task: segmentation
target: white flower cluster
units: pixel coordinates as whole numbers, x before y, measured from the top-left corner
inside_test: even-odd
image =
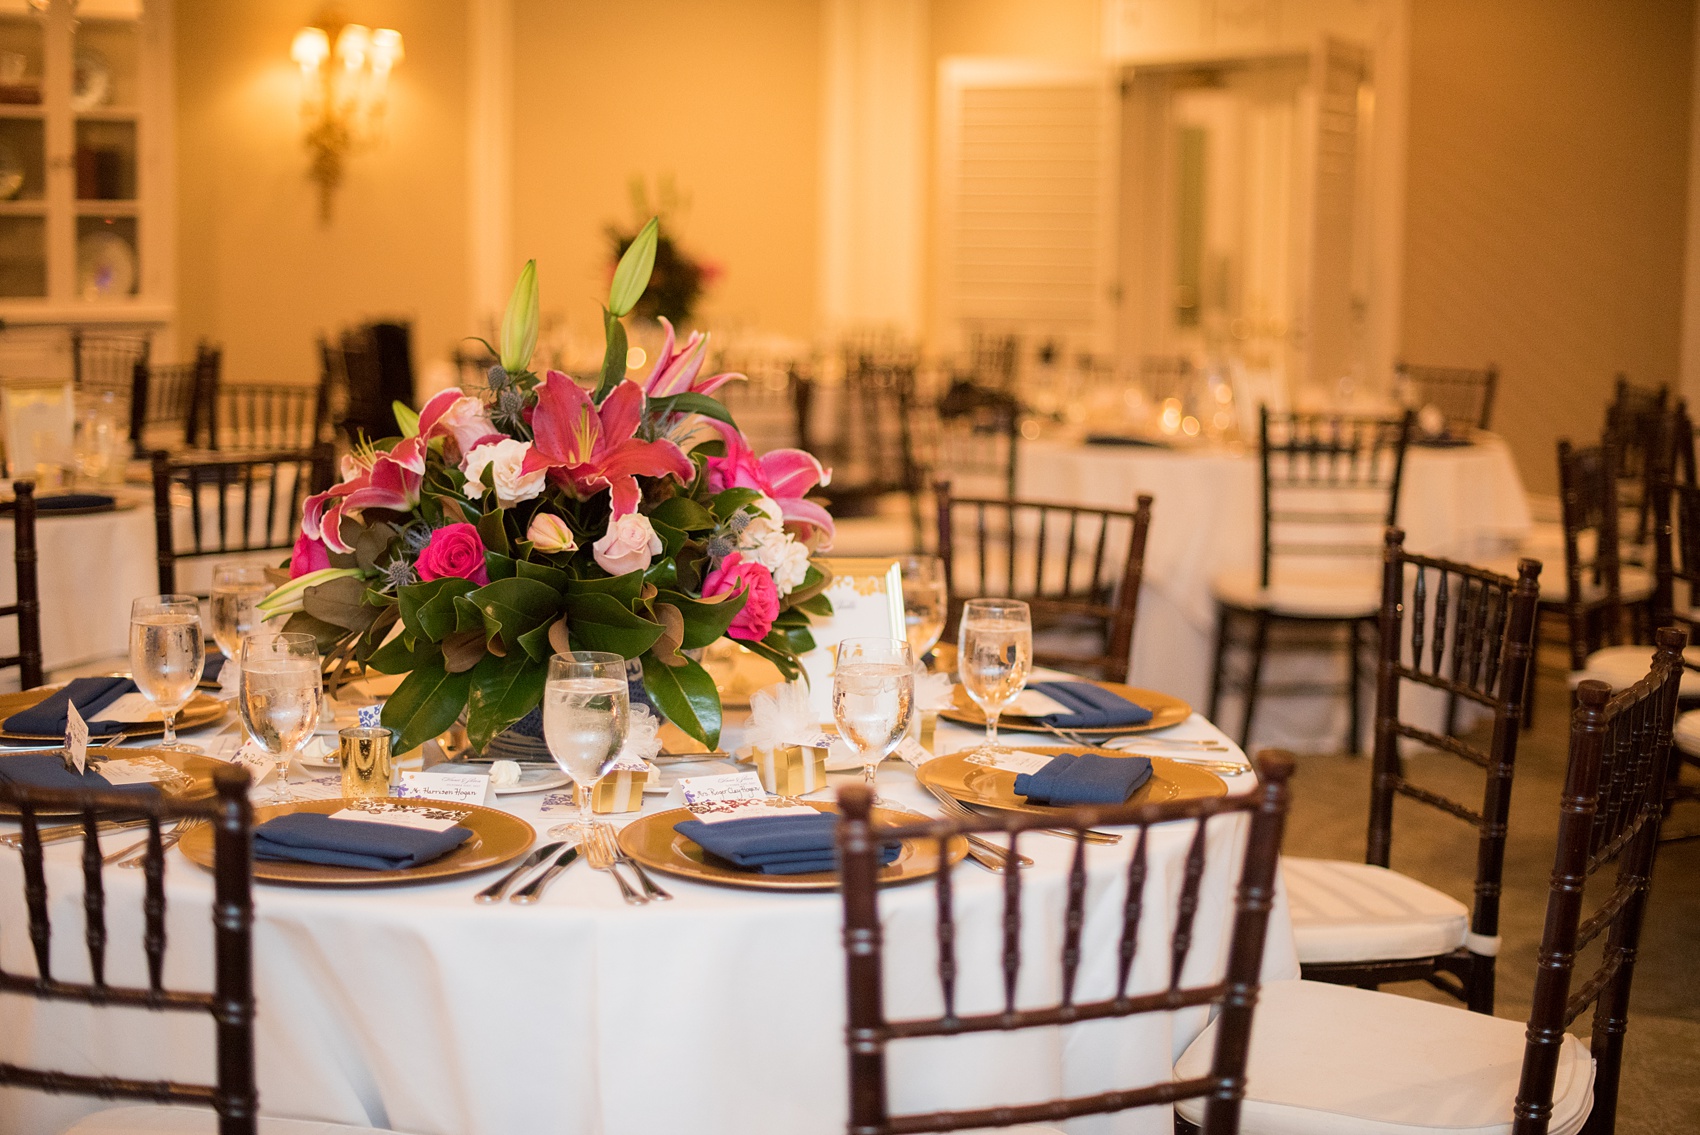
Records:
[[[782,513],[776,501],[762,495],[751,506],[761,513],[753,517],[740,535],[736,548],[748,560],[758,562],[772,574],[779,597],[784,597],[803,582],[809,569],[809,550],[785,530]]]

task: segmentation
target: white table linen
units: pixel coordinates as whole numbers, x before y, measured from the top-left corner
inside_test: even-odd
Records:
[[[475,905],[470,898],[494,873],[434,884],[345,891],[258,884],[254,935],[260,1092],[266,1114],[391,1127],[418,1135],[493,1135],[841,1133],[847,1109],[840,896],[760,893],[662,877],[676,901],[629,908],[606,877],[574,865],[534,907]],[[1043,1099],[1160,1079],[1205,1023],[1201,1010],[1057,1029],[894,1044],[889,1061],[892,1107],[902,1111]],[[136,1013],[17,1001],[0,1044],[0,1060],[44,1062],[74,1070],[203,1079],[211,1075],[211,1025],[194,1017],[164,1024]],[[923,883],[881,890],[889,1012],[894,1016],[937,1012],[934,887]],[[1019,1005],[1056,999],[1070,843],[1031,835],[1020,845],[1038,864],[1022,875],[1026,902]],[[963,1011],[1001,1006],[999,952],[1003,879],[966,862],[954,870]],[[1130,843],[1089,849],[1086,949],[1077,997],[1103,996],[1112,978]],[[1169,935],[1191,824],[1153,831],[1145,916],[1132,989],[1166,984]],[[210,875],[173,854],[167,870],[171,920],[167,979],[202,987],[211,966]],[[1188,977],[1222,964],[1245,819],[1214,821]],[[56,973],[84,975],[77,845],[65,843],[48,851]],[[113,981],[140,980],[140,873],[108,870],[108,918]],[[97,1101],[0,1091],[0,1130],[43,1135],[103,1105]],[[0,956],[8,970],[32,972],[16,853],[0,852]],[[1074,1134],[1169,1132],[1166,1107],[1067,1124]],[[1284,895],[1273,915],[1263,969],[1271,981],[1298,973]],[[886,798],[933,813],[907,768],[890,761],[880,775]],[[543,831],[556,817],[539,815],[539,795],[497,801]],[[941,723],[940,748],[963,747],[978,734]],[[1220,737],[1198,716],[1171,736]],[[677,790],[646,802],[645,812],[677,806]],[[1229,777],[1232,791],[1250,791],[1254,777]]]

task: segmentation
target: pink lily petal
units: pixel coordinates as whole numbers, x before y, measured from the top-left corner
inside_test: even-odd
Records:
[[[524,465],[525,472],[563,464],[579,464],[589,459],[601,434],[596,408],[589,395],[566,375],[551,370],[537,389],[538,399],[533,421],[534,446]]]
[[[835,534],[835,527],[830,515],[825,508],[813,501],[801,498],[784,498],[779,501],[783,517],[786,522],[814,528],[824,532],[829,539]]]
[[[760,456],[759,463],[772,489],[771,495],[777,500],[804,496],[817,485],[828,483],[830,475],[813,456],[799,449],[777,449]]]
[[[419,437],[430,438],[438,421],[464,394],[459,387],[451,387],[435,395],[422,407],[419,417]]]
[[[599,414],[602,438],[607,439],[629,439],[634,435],[642,417],[645,401],[644,392],[637,384],[628,380],[619,382],[601,404]],[[623,440],[616,444],[626,444]]]

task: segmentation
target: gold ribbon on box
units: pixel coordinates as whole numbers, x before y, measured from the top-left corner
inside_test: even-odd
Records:
[[[651,775],[655,775],[648,766],[628,769],[621,761],[598,782],[592,793],[592,812],[602,814],[615,814],[639,811],[642,807],[643,791]]]
[[[768,748],[752,748],[747,759],[752,762],[764,790],[778,796],[799,796],[827,787],[825,760],[829,749],[819,746],[785,745]]]

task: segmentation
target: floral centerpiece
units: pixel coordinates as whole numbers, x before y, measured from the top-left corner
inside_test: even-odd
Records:
[[[724,636],[771,660],[788,679],[799,674],[798,655],[813,648],[810,619],[830,613],[827,572],[814,558],[832,539],[832,520],[810,493],[829,478],[815,458],[797,449],[755,454],[714,392],[739,374],[704,375],[708,340],[696,332],[679,345],[670,324],[654,368],[641,382],[626,378],[627,344],[623,323],[649,284],[658,227],[652,219],[618,262],[604,314],[606,349],[600,374],[582,380],[557,371],[531,372],[539,309],[535,261],[525,265],[509,302],[486,388],[444,390],[416,412],[397,403],[401,437],[362,442],[343,462],[343,482],[307,499],[286,582],[260,603],[266,619],[287,618],[284,630],[312,632],[334,663],[357,660],[380,672],[407,675],[385,704],[382,719],[405,752],[450,727],[464,713],[471,742],[481,748],[540,704],[549,655],[565,649],[609,650],[635,662],[650,700],[673,723],[711,748],[717,745],[722,713],[714,680],[691,654]]]

